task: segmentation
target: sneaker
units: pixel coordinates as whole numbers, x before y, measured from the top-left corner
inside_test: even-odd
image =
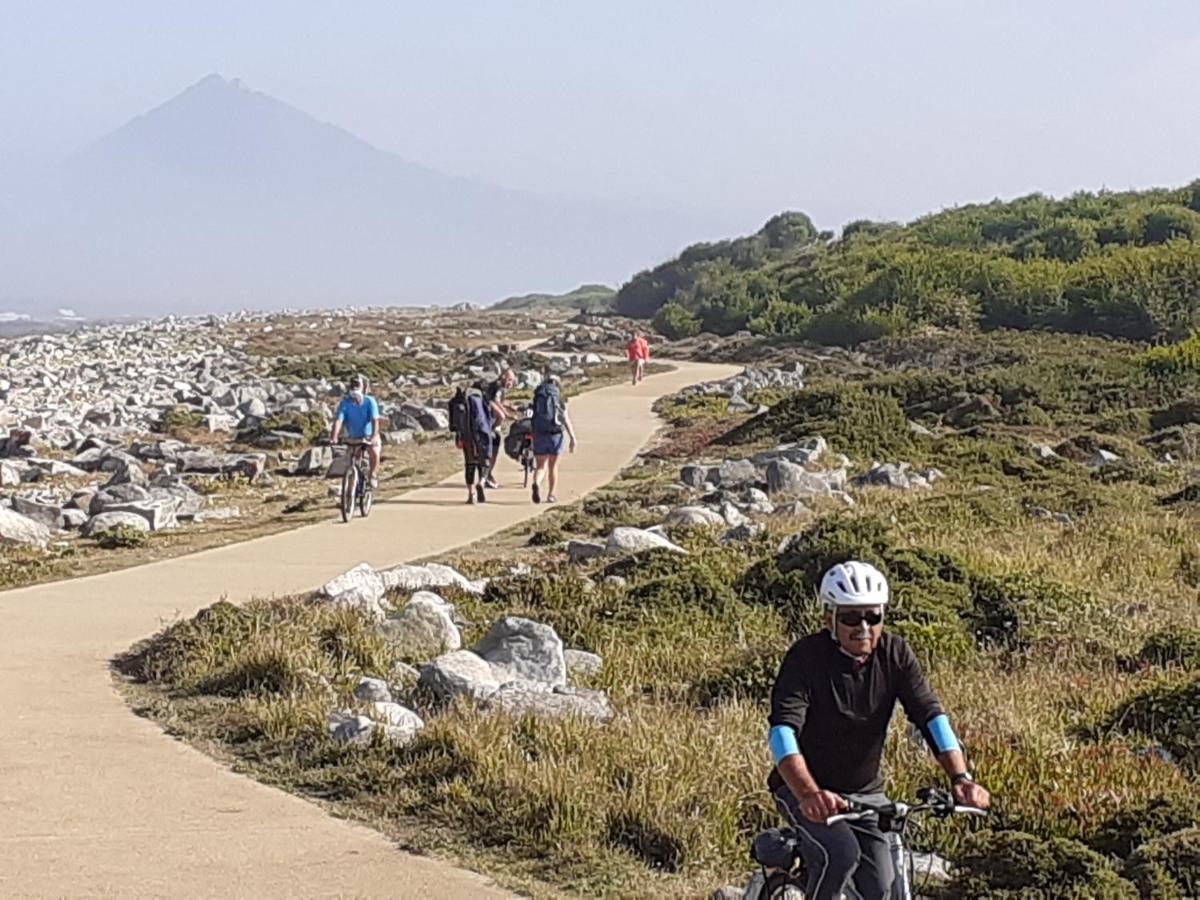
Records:
[[[494,478],[489,477],[485,482],[485,486],[489,489],[496,489],[500,488],[500,484],[496,482]]]
[[[377,476],[370,477],[370,486],[372,490],[378,489],[379,484],[379,480]]]
[[[552,494],[546,497],[546,502],[550,504],[557,503],[557,497]]]
[[[540,494],[539,485],[535,482],[532,487],[532,499],[533,503],[538,504],[541,502],[541,498]]]
[[[478,503],[486,503],[486,498],[484,488],[482,485],[476,485],[476,495]]]
[[[469,505],[474,505],[475,501],[475,495],[469,488],[466,503]]]

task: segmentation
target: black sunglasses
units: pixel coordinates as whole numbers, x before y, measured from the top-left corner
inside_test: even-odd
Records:
[[[882,623],[884,617],[881,612],[847,612],[843,613],[838,613],[836,619],[839,624],[849,627],[857,627],[865,621],[871,627],[877,626]]]

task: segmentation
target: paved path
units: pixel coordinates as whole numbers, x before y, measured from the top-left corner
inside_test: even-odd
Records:
[[[484,897],[507,896],[484,878],[427,858],[406,854],[371,829],[333,818],[314,804],[239,776],[130,713],[112,686],[106,661],[176,616],[187,616],[225,595],[232,600],[309,590],[362,560],[380,567],[439,553],[526,519],[538,511],[518,488],[496,491],[486,506],[467,508],[460,479],[378,503],[367,521],[331,522],[115,573],[0,593],[0,897]],[[564,459],[561,498],[565,503],[609,481],[651,437],[657,425],[650,408],[655,398],[693,383],[730,375],[730,367],[680,364],[678,370],[650,377],[636,389],[627,384],[588,393],[571,401],[572,417],[580,433],[580,452]],[[502,473],[513,479],[512,463]]]

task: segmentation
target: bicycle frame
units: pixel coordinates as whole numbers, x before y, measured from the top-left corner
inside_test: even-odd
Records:
[[[918,804],[912,805],[902,802],[892,802],[876,806],[851,801],[849,810],[826,819],[826,825],[875,818],[887,839],[895,873],[890,900],[912,900],[914,871],[912,853],[904,840],[912,815],[928,813],[940,819],[959,814],[986,816],[986,810],[956,804],[948,792],[937,788],[923,788],[917,792]],[[801,858],[798,851],[799,841],[794,828],[779,829],[779,835],[795,847],[787,877],[772,887],[767,876],[768,861],[759,859],[752,850],[752,856],[761,865],[762,887],[757,896],[747,893],[754,900],[767,900],[783,894],[777,893],[795,882],[791,876]],[[770,860],[770,867],[779,869],[778,861]]]

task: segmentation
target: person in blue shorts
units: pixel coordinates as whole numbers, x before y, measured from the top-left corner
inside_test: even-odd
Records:
[[[376,399],[367,393],[367,382],[365,376],[357,374],[350,380],[350,390],[338,405],[331,435],[331,443],[337,444],[343,430],[348,438],[366,442],[369,461],[370,484],[373,489],[378,486],[378,471],[380,460],[382,419]]]
[[[546,502],[553,503],[557,501],[556,493],[558,474],[558,459],[563,450],[565,433],[570,452],[575,452],[577,445],[575,432],[561,394],[561,387],[558,376],[548,372],[534,393],[531,424],[533,434],[532,447],[536,462],[532,488],[532,499],[534,503],[541,503],[541,483],[543,472],[547,473],[547,487]]]

